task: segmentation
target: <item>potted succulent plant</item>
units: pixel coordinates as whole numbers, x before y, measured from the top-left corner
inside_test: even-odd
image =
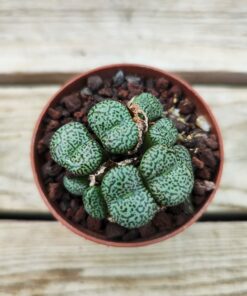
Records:
[[[33,136],[31,157],[35,181],[44,200],[55,217],[76,233],[87,238],[107,245],[120,246],[138,246],[153,243],[170,237],[184,229],[198,219],[212,199],[220,180],[223,163],[223,151],[222,138],[217,124],[209,108],[190,86],[176,77],[157,69],[136,65],[114,65],[97,69],[81,75],[67,84],[55,95],[44,109],[37,123]]]

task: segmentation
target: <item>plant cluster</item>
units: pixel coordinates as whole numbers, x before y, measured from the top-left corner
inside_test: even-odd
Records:
[[[157,211],[162,207],[168,207],[178,205],[188,199],[193,188],[194,178],[190,154],[185,147],[177,144],[178,132],[172,121],[164,116],[163,107],[157,98],[149,93],[143,93],[131,99],[126,106],[117,101],[107,99],[93,106],[88,113],[88,121],[91,132],[81,123],[73,122],[66,124],[58,129],[53,136],[50,143],[50,150],[52,158],[61,166],[65,168],[70,174],[64,176],[63,182],[66,189],[72,194],[82,196],[85,209],[91,216],[97,219],[108,218],[127,228],[134,228],[142,226],[151,221]],[[122,154],[126,160],[119,163],[109,161],[114,154]],[[129,155],[133,155],[132,160]]]

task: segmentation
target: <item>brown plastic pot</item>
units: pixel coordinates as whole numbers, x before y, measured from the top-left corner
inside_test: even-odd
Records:
[[[156,68],[142,65],[130,64],[116,64],[97,68],[80,75],[74,78],[64,85],[49,101],[43,109],[36,123],[33,133],[31,148],[31,162],[34,179],[40,194],[53,216],[72,231],[77,234],[85,238],[95,242],[110,246],[127,247],[134,247],[152,244],[171,238],[184,230],[193,224],[197,220],[198,220],[205,211],[215,195],[217,189],[218,189],[222,173],[224,157],[222,135],[216,120],[210,108],[194,89],[188,84],[176,76]],[[62,97],[80,89],[86,84],[87,78],[91,75],[99,75],[103,78],[109,78],[113,76],[119,68],[128,74],[135,74],[147,77],[164,77],[173,83],[178,85],[182,88],[184,93],[194,102],[197,108],[197,113],[205,116],[211,125],[213,131],[216,135],[219,143],[220,161],[219,167],[215,175],[215,183],[216,187],[207,199],[188,221],[179,227],[166,234],[158,233],[155,238],[145,239],[139,239],[135,242],[117,242],[106,240],[103,236],[88,230],[82,228],[74,224],[64,216],[62,216],[59,210],[48,199],[41,176],[41,165],[38,153],[36,152],[37,143],[40,138],[41,130],[40,126],[43,119],[46,114],[49,107],[53,107]]]

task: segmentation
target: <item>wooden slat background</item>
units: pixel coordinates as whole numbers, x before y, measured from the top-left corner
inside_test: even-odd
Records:
[[[34,123],[41,109],[50,97],[59,87],[57,84],[52,86],[14,86],[0,87],[0,142],[5,144],[0,146],[0,158],[1,162],[0,173],[0,211],[41,212],[46,212],[47,210],[40,198],[34,184],[30,168],[30,161],[29,156],[31,135]],[[246,158],[247,144],[246,140],[243,136],[246,131],[247,105],[247,88],[204,86],[194,85],[198,91],[212,107],[214,112],[220,123],[223,133],[225,148],[225,165],[223,177],[220,189],[215,200],[208,210],[210,212],[247,212],[247,200],[246,195],[247,187],[246,178],[247,156]]]
[[[0,0],[0,295],[87,295],[121,295],[214,296],[247,296],[247,241],[246,237],[247,225],[247,143],[246,139],[247,121],[247,1],[219,0],[170,0],[136,1],[98,0],[93,1],[79,0],[46,0],[42,1],[22,0]],[[210,222],[198,222],[182,234],[168,241],[144,248],[132,249],[109,248],[92,243],[76,236],[56,222],[22,221],[16,219],[45,218],[48,211],[41,200],[33,182],[30,166],[29,153],[32,130],[38,115],[50,96],[56,92],[62,83],[73,75],[101,65],[122,62],[144,63],[177,73],[192,83],[212,108],[222,129],[225,147],[225,165],[221,186],[207,212],[213,214],[215,220],[239,220],[240,215],[246,221]]]
[[[59,72],[81,71],[103,64],[123,62],[136,62],[148,64],[175,71],[220,71],[246,74],[246,65],[247,59],[246,52],[247,40],[246,35],[247,17],[247,1],[221,0],[212,1],[194,0],[187,2],[180,0],[154,0],[150,1],[132,0],[119,1],[109,0],[86,1],[76,0],[69,1],[63,0],[35,1],[1,0],[0,37],[1,42],[0,53],[0,74],[12,74],[18,72],[26,73]]]
[[[144,248],[127,249],[111,248],[94,244],[75,236],[53,222],[15,222],[11,223],[3,221],[0,225],[0,260],[2,268],[0,270],[0,293],[8,292],[8,295],[104,295],[143,296],[147,295],[186,296],[247,296],[247,241],[243,235],[247,230],[247,224],[239,222],[231,223],[198,223],[181,235],[168,241]]]

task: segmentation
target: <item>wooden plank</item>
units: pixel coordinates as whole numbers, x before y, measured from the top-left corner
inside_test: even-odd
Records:
[[[31,0],[20,1],[13,0],[11,1],[1,1],[0,14],[0,38],[1,42],[0,53],[0,74],[21,75],[37,73],[53,73],[80,72],[104,64],[124,62],[144,63],[174,71],[219,71],[246,74],[246,67],[247,61],[246,50],[247,44],[246,33],[247,17],[247,0],[237,2],[232,0],[224,1],[219,0],[215,1],[191,0],[189,5],[182,0],[169,0],[165,1],[157,0],[145,2],[138,0],[115,1],[107,0],[87,1],[73,0],[69,2],[65,0],[41,1],[37,3]]]
[[[33,182],[30,165],[29,154],[32,129],[39,113],[48,99],[60,86],[54,85],[52,86],[36,86],[28,87],[24,86],[0,87],[0,164],[0,211],[11,212],[9,211],[47,212],[46,208],[41,200]],[[196,86],[198,91],[212,107],[214,112],[220,123],[223,133],[225,145],[225,156],[226,154],[224,173],[220,189],[217,194],[215,199],[207,212],[246,212],[247,208],[247,201],[246,196],[247,188],[246,177],[247,157],[246,153],[247,149],[247,143],[245,137],[247,125],[246,121],[247,115],[247,88]]]
[[[85,240],[71,233],[56,222],[2,222],[0,224],[0,295],[84,295],[88,296],[105,295],[127,295],[132,296],[151,295],[184,296],[230,296],[235,295],[242,296],[247,295],[247,240],[243,234],[247,232],[247,222],[223,223],[197,223],[180,235],[168,241],[141,248],[115,248],[102,246]]]

